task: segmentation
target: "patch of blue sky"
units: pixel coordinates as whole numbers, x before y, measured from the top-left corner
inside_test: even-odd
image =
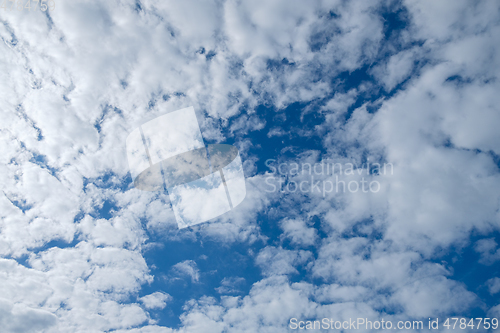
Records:
[[[261,280],[260,269],[254,263],[253,259],[249,252],[257,253],[265,245],[259,242],[253,244],[241,243],[224,244],[220,242],[199,237],[189,240],[166,240],[160,235],[152,236],[150,241],[157,242],[162,245],[147,250],[144,254],[149,267],[153,267],[151,273],[155,275],[155,279],[151,284],[143,286],[139,296],[144,296],[159,290],[170,294],[173,298],[166,308],[161,310],[154,310],[153,314],[161,325],[165,325],[169,327],[178,327],[185,302],[191,299],[198,299],[203,296],[209,296],[218,299],[222,296],[242,296],[247,295],[253,283]],[[186,275],[178,275],[171,269],[175,264],[191,260],[195,262],[200,274],[198,281],[193,281],[191,277]],[[217,290],[224,278],[244,278],[244,282],[238,285],[238,289],[231,292],[221,294]],[[178,232],[192,232],[186,229]]]

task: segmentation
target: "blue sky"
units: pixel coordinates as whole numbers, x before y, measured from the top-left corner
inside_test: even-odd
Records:
[[[0,325],[5,332],[291,332],[290,319],[307,320],[362,318],[397,321],[455,317],[500,319],[500,132],[499,87],[500,5],[493,1],[210,1],[54,1],[56,7],[48,12],[0,9],[0,119]],[[126,138],[138,126],[167,113],[193,105],[205,144],[226,143],[238,147],[246,179],[246,199],[231,211],[205,223],[179,230],[167,192],[145,192],[134,188],[127,159]],[[318,182],[320,188],[339,181],[378,183],[378,191],[269,191],[270,176],[282,179],[285,186]],[[345,172],[333,174],[303,172],[305,167],[337,162]],[[362,172],[367,163],[391,164],[392,173]],[[287,168],[298,165],[301,173],[272,173],[280,164]],[[345,171],[348,164],[358,167],[352,174]]]

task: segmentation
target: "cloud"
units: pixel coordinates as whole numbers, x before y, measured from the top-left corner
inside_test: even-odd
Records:
[[[489,265],[493,264],[495,261],[500,260],[500,249],[497,249],[497,244],[494,238],[489,238],[485,239],[482,239],[476,242],[475,247],[475,251],[481,255],[480,262],[484,264]]]
[[[256,264],[262,268],[262,272],[264,276],[284,275],[291,274],[297,274],[298,272],[295,267],[308,261],[312,255],[311,252],[302,250],[298,251],[293,251],[272,247],[266,247],[260,251],[256,259]]]
[[[221,282],[219,287],[216,288],[216,291],[221,294],[227,294],[242,293],[240,292],[242,291],[238,289],[245,283],[245,279],[242,277],[225,277]]]
[[[267,135],[269,137],[278,137],[286,135],[286,132],[282,129],[278,127],[273,127],[275,128],[270,129]]]
[[[401,318],[464,313],[480,301],[466,286],[454,280],[451,270],[436,262],[442,252],[468,246],[473,231],[482,238],[473,245],[485,265],[498,263],[498,245],[488,234],[499,230],[498,157],[500,150],[498,103],[499,47],[498,3],[485,1],[404,2],[391,5],[384,2],[300,1],[249,2],[227,1],[124,1],[105,3],[90,1],[57,2],[54,12],[13,11],[0,22],[0,117],[0,254],[8,259],[0,259],[0,323],[7,332],[44,330],[48,332],[73,331],[173,332],[157,325],[148,311],[176,306],[167,293],[159,291],[137,298],[142,286],[158,282],[148,268],[147,250],[160,234],[164,242],[193,240],[222,246],[244,246],[261,274],[254,282],[248,277],[227,277],[210,286],[210,294],[177,301],[184,307],[179,331],[285,332],[290,317],[314,318],[327,317]],[[130,183],[124,145],[126,136],[137,126],[160,115],[193,104],[206,141],[235,140],[245,161],[247,197],[239,207],[219,218],[181,233],[175,227],[175,218],[166,195],[136,191]],[[380,183],[379,193],[291,193],[269,192],[258,152],[291,162],[316,164],[329,159],[341,163],[392,162],[394,173],[365,176]],[[162,271],[173,279],[186,279],[199,285],[206,267],[186,257]],[[270,140],[279,136],[284,146],[268,147],[256,132],[263,131]],[[385,11],[397,11],[401,26],[393,27]],[[498,291],[496,277],[485,284],[493,295]],[[339,175],[341,181],[361,180],[356,175]],[[310,175],[289,176],[288,181],[305,181]],[[302,112],[290,129],[291,115],[286,112]],[[242,291],[243,278],[251,286],[247,296]],[[314,176],[320,181],[335,179],[323,174]],[[280,124],[274,116],[275,109],[282,113]],[[499,306],[487,310],[494,317]]]
[[[21,304],[13,304],[5,299],[0,299],[0,321],[2,328],[5,332],[37,332],[48,329],[55,324],[57,320],[56,316],[48,311],[44,311],[39,309],[35,309],[24,306]]]
[[[262,120],[255,116],[250,116],[250,117],[243,115],[244,116],[240,116],[237,120],[233,121],[231,126],[230,128],[231,132],[236,132],[240,134],[246,134],[250,131],[255,131],[263,129],[267,123],[263,120]]]
[[[189,277],[192,283],[194,283],[198,282],[200,277],[200,273],[196,263],[192,260],[185,260],[174,265],[172,269],[174,275],[178,276],[179,277]]]
[[[409,77],[414,66],[415,59],[419,58],[416,54],[415,50],[410,49],[398,53],[390,57],[385,65],[381,65],[373,69],[373,73],[378,80],[384,85],[385,90],[390,91],[397,85]]]
[[[162,292],[154,292],[154,293],[141,297],[140,300],[144,305],[145,308],[150,309],[163,309],[172,298],[169,294]]]
[[[260,329],[266,331],[284,331],[291,314],[298,315],[314,307],[307,298],[307,292],[303,291],[300,285],[289,286],[284,276],[264,279],[255,284],[249,295],[241,299],[232,297],[223,298],[221,305],[211,298],[205,298],[188,303],[189,309],[181,318],[185,330],[192,331],[204,326],[207,331],[222,331],[226,326],[241,332],[251,332]]]
[[[17,332],[35,330],[59,331],[64,330],[80,331],[85,330],[108,330],[112,328],[124,328],[138,325],[148,320],[148,316],[137,304],[128,304],[123,302],[139,286],[149,279],[141,269],[140,260],[138,260],[138,267],[127,260],[127,252],[119,251],[113,253],[122,266],[111,264],[104,267],[112,252],[107,249],[93,253],[92,247],[81,244],[74,249],[60,249],[54,248],[30,260],[31,268],[27,268],[10,259],[1,259],[2,272],[1,277],[2,295],[8,300],[2,301],[2,309],[6,312],[0,316],[6,332]],[[122,270],[130,268],[125,275]]]
[[[494,295],[495,294],[499,292],[500,292],[500,278],[496,277],[489,279],[486,283],[486,284],[488,287],[490,294]]]
[[[285,219],[281,223],[281,227],[283,230],[283,237],[290,239],[291,243],[294,244],[308,246],[315,244],[316,238],[316,229],[308,227],[304,221],[298,220]]]

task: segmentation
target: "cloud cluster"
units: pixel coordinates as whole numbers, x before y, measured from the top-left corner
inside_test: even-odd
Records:
[[[481,237],[473,246],[486,266],[499,262],[497,242],[487,234],[500,231],[499,112],[499,5],[490,1],[400,1],[257,1],[109,1],[56,1],[55,11],[7,11],[0,16],[0,118],[0,325],[7,332],[98,332],[112,330],[123,332],[284,332],[290,318],[415,318],[462,313],[481,303],[477,295],[453,277],[453,271],[437,260],[444,250],[469,246],[471,233]],[[137,191],[130,183],[124,140],[135,127],[163,113],[194,105],[205,141],[218,142],[231,138],[240,149],[247,177],[247,199],[235,210],[193,230],[178,232],[167,195]],[[161,290],[139,297],[141,288],[159,278],[152,275],[146,259],[151,234],[158,233],[167,241],[197,239],[262,247],[247,252],[262,276],[243,296],[245,277],[226,277],[214,286],[219,298],[207,296],[181,300],[184,305],[178,329],[162,327],[152,316],[153,311],[168,308],[174,297]],[[286,193],[266,190],[266,174],[255,151],[266,147],[252,147],[253,136],[282,141],[297,139],[290,147],[283,147],[276,158],[299,163],[319,163],[328,159],[341,163],[391,162],[394,168],[392,175],[367,175],[382,186],[378,193]],[[202,285],[205,274],[197,263],[190,259],[172,264],[167,276]],[[299,124],[286,128],[287,107],[296,103],[308,104],[300,111]],[[265,234],[263,219],[276,224],[279,235],[273,239]],[[496,276],[485,284],[492,295],[499,292]],[[320,143],[313,148],[297,147],[303,138]],[[286,180],[301,182],[311,176],[302,173]],[[359,175],[340,175],[344,181],[359,180]],[[313,115],[317,122],[309,128],[304,119]],[[498,305],[487,310],[492,317],[500,312]],[[327,181],[331,175],[319,174],[315,180]]]

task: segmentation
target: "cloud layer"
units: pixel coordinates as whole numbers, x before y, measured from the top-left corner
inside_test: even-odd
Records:
[[[499,132],[500,6],[493,1],[360,1],[179,1],[57,1],[53,12],[0,10],[0,118],[0,324],[6,332],[226,332],[285,332],[290,318],[363,318],[399,320],[468,314],[472,308],[498,318],[499,305],[482,296],[482,288],[491,296],[500,291],[498,276],[485,276],[479,290],[458,279],[450,257],[470,247],[481,267],[498,267],[500,212]],[[212,222],[179,232],[167,194],[134,190],[131,182],[125,148],[126,136],[139,125],[165,113],[193,105],[206,143],[227,142],[239,147],[247,177],[247,199],[236,209]],[[269,191],[268,177],[282,177],[284,184],[310,182],[312,174],[272,175],[264,162],[269,158],[287,164],[344,163],[392,163],[392,173],[337,174],[339,181],[378,181],[381,190],[375,193],[358,191]],[[159,269],[151,264],[154,249],[194,242],[205,252],[200,257],[185,249],[184,257]],[[242,247],[237,260],[213,254],[233,246]],[[336,181],[334,175],[312,172],[316,182]],[[158,287],[180,288],[176,281],[184,281],[184,297]],[[169,329],[163,318],[170,310],[179,321]],[[226,262],[237,262],[215,282]],[[238,264],[250,266],[244,275],[236,272]],[[167,258],[177,258],[175,253],[164,253]]]

